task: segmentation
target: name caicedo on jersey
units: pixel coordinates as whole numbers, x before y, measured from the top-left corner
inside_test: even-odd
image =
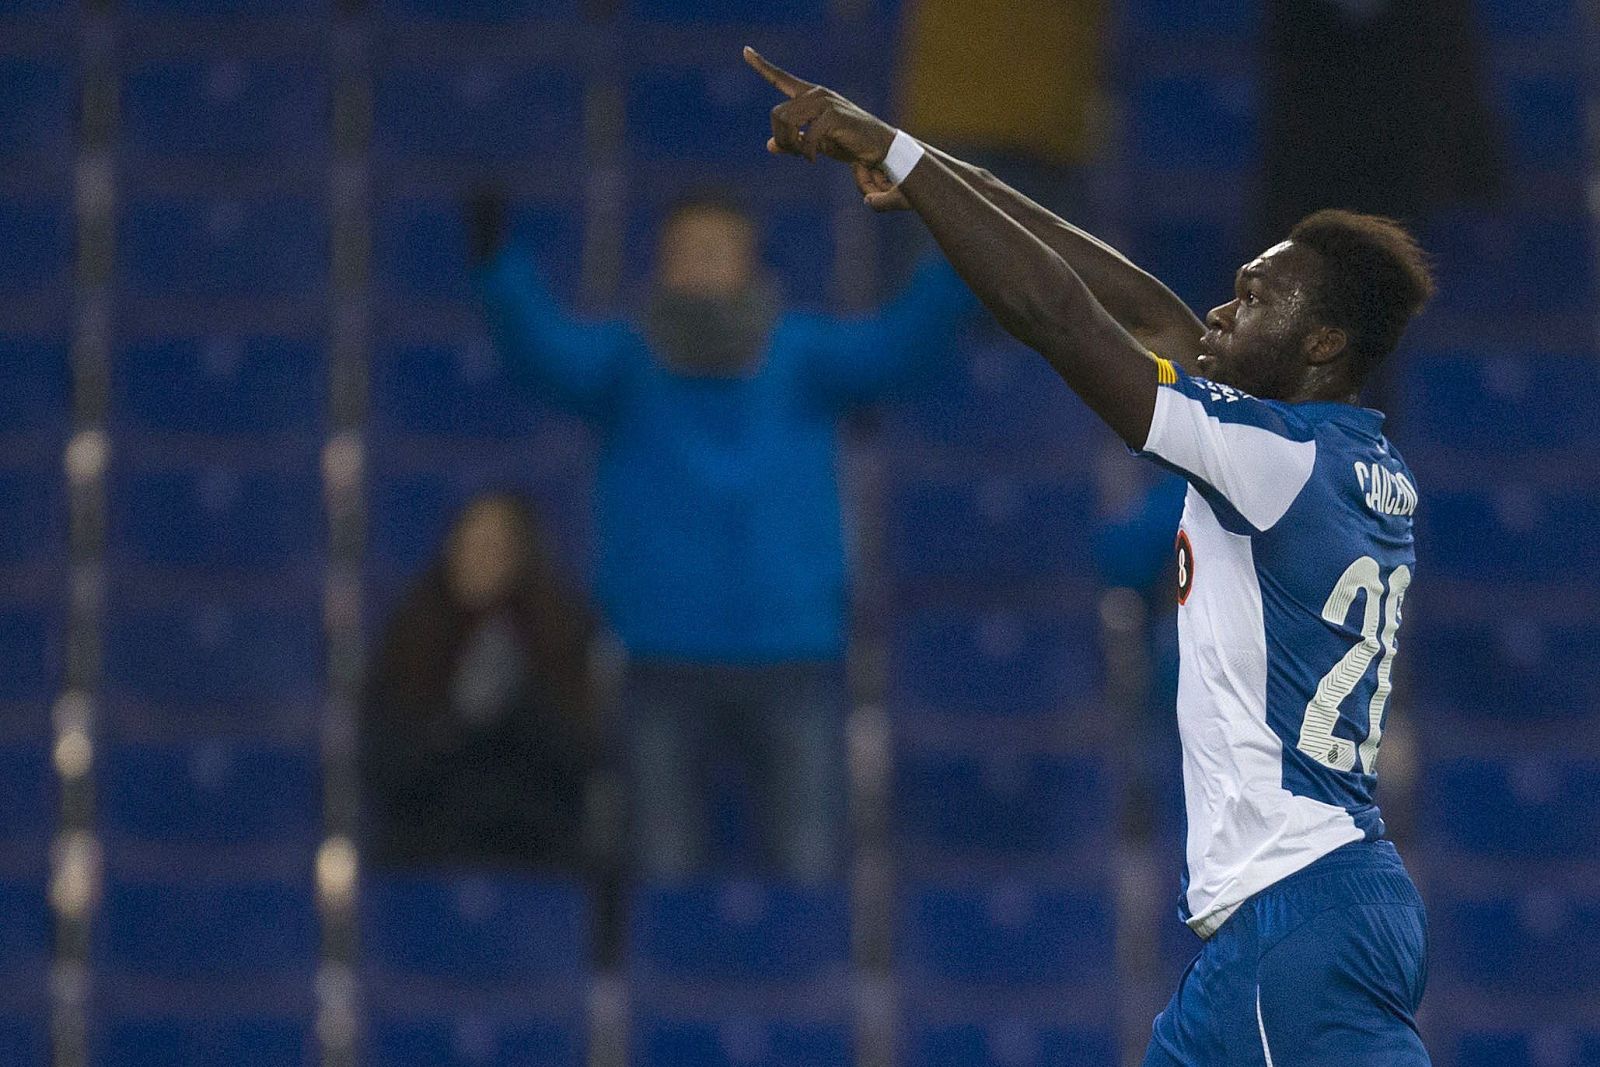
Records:
[[[1404,474],[1392,471],[1377,462],[1356,462],[1353,466],[1360,489],[1365,495],[1365,504],[1373,511],[1384,514],[1400,516],[1409,516],[1415,513],[1418,498],[1417,491],[1411,482]]]

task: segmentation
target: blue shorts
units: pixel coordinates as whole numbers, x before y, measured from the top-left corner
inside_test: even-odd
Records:
[[[1394,847],[1387,841],[1348,844],[1248,899],[1202,947],[1165,1010],[1156,1018],[1143,1067],[1316,1067],[1418,1067],[1430,1062],[1413,1020],[1426,983],[1426,922],[1422,902]]]

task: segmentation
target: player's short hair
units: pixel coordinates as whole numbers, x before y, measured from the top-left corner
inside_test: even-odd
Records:
[[[754,219],[750,208],[737,194],[727,187],[716,185],[699,185],[682,192],[666,203],[662,216],[663,229],[685,216],[698,213],[712,213],[734,217],[753,224]]]
[[[1408,323],[1427,304],[1435,288],[1427,256],[1411,233],[1393,219],[1328,208],[1307,216],[1294,226],[1289,239],[1320,254],[1323,268],[1315,290],[1313,313],[1322,323],[1345,331],[1353,369],[1361,380],[1396,348]]]

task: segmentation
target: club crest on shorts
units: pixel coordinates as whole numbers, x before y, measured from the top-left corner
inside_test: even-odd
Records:
[[[1180,529],[1177,535],[1175,550],[1177,573],[1177,597],[1179,605],[1183,605],[1187,600],[1193,587],[1195,561],[1193,549],[1186,532]]]

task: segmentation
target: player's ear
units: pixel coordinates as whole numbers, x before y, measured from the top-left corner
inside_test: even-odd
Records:
[[[1326,326],[1319,326],[1312,329],[1303,339],[1303,350],[1307,363],[1317,367],[1331,362],[1345,352],[1348,344],[1347,334],[1342,329]]]

